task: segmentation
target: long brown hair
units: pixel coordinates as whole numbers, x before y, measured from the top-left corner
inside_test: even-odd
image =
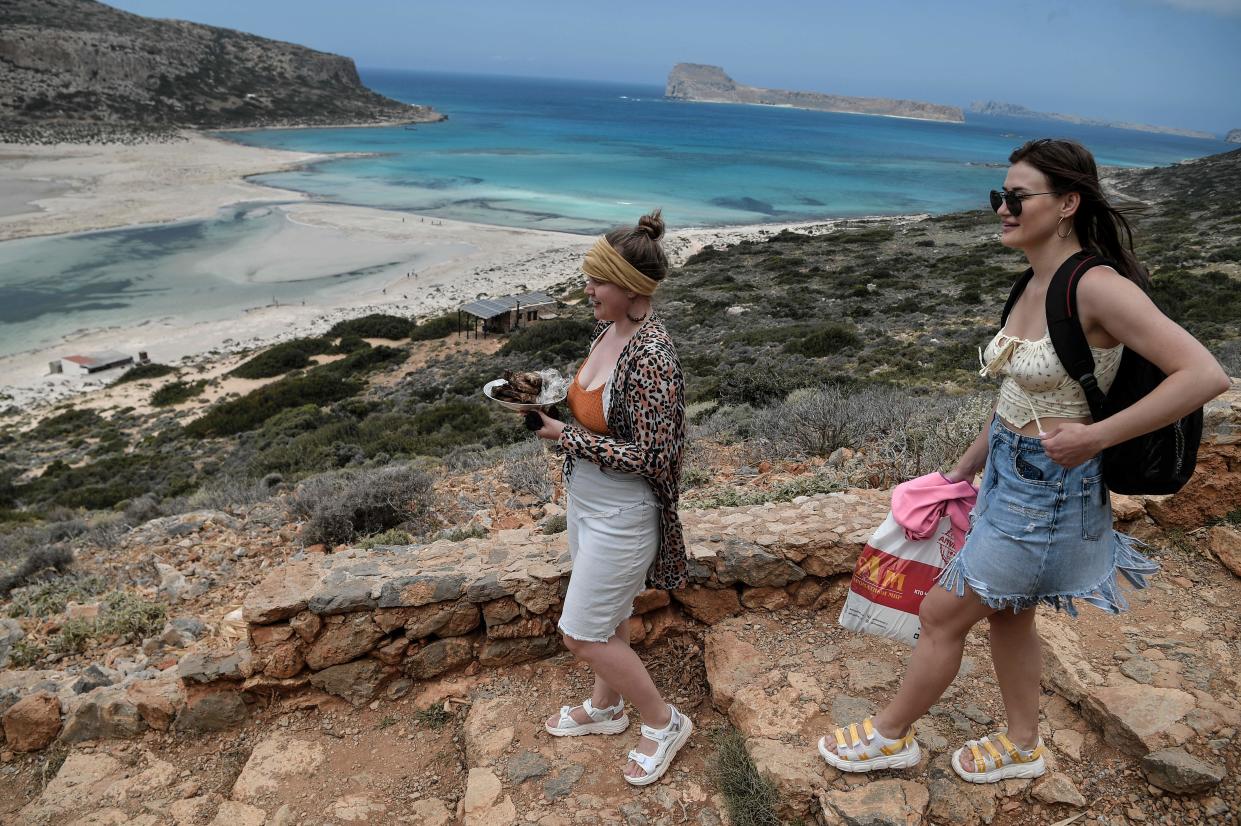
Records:
[[[1047,177],[1052,188],[1057,194],[1078,193],[1082,200],[1073,218],[1073,227],[1083,248],[1115,262],[1117,270],[1144,289],[1149,289],[1149,274],[1134,255],[1132,228],[1126,216],[1133,208],[1116,208],[1109,203],[1101,187],[1096,162],[1091,152],[1078,142],[1065,139],[1044,138],[1029,141],[1011,153],[1008,163],[1024,162],[1036,168]]]
[[[617,228],[607,233],[606,239],[633,267],[643,274],[656,281],[662,281],[668,274],[669,264],[659,240],[664,234],[665,228],[660,209],[656,209],[640,218],[637,226]]]

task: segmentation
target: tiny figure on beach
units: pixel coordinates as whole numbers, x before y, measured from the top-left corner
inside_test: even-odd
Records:
[[[663,775],[692,732],[693,722],[665,700],[628,640],[634,597],[645,587],[671,590],[687,582],[688,564],[677,508],[678,482],[685,439],[684,379],[670,336],[651,309],[651,297],[668,273],[668,261],[659,243],[665,227],[658,210],[641,218],[636,226],[619,228],[598,239],[582,264],[586,290],[598,324],[585,359],[569,389],[568,405],[577,423],[570,425],[539,412],[539,437],[556,442],[565,452],[568,540],[573,567],[558,626],[567,649],[594,671],[593,693],[576,705],[566,705],[545,721],[545,731],[556,737],[622,733],[629,725],[626,698],[642,715],[641,737],[624,770],[624,781],[641,787],[655,782]]]

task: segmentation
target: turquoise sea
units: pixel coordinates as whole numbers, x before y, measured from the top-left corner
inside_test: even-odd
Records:
[[[332,160],[295,172],[256,176],[257,183],[306,192],[324,201],[403,210],[420,215],[591,234],[661,206],[671,228],[811,220],[828,217],[952,211],[986,205],[986,192],[1002,183],[1007,153],[1028,138],[1051,134],[1081,139],[1106,165],[1149,166],[1226,151],[1230,145],[1212,141],[1041,121],[971,116],[962,124],[804,111],[784,108],[665,101],[659,86],[364,70],[364,83],[390,97],[431,105],[450,117],[446,122],[404,127],[272,130],[227,133],[227,139],[258,146],[321,152],[372,153],[365,157]],[[38,347],[74,330],[135,323],[174,312],[197,319],[226,316],[267,301],[299,301],[341,289],[356,273],[312,273],[272,286],[222,252],[273,229],[281,214],[266,205],[225,210],[211,220],[0,243],[0,356]]]

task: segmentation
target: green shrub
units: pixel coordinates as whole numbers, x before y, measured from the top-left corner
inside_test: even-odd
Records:
[[[56,438],[62,438],[73,435],[86,435],[93,429],[101,427],[105,424],[105,420],[97,411],[89,409],[69,409],[62,413],[44,420],[31,430],[28,436],[34,439],[46,440]]]
[[[141,451],[122,455],[109,455],[85,466],[71,467],[60,461],[52,462],[40,477],[19,489],[19,493],[26,502],[46,503],[97,510],[111,508],[117,504],[149,492],[162,497],[181,494],[192,488],[196,472],[194,465],[183,456],[172,453]]]
[[[157,634],[163,629],[166,619],[166,608],[162,604],[146,600],[137,594],[126,591],[113,591],[105,600],[98,623],[98,632],[102,635],[115,635],[137,641]]]
[[[327,353],[332,349],[332,341],[328,338],[300,338],[274,345],[251,358],[232,370],[230,374],[241,378],[252,379],[268,378],[281,375],[291,370],[303,368],[311,363],[310,356]]]
[[[379,338],[391,340],[402,340],[410,337],[415,328],[414,322],[407,318],[393,315],[377,313],[338,322],[327,332],[327,337],[334,338],[349,336],[364,338]]]
[[[559,318],[525,325],[511,335],[499,351],[500,355],[531,354],[563,360],[579,358],[589,343],[589,338],[594,326],[594,321],[572,318]],[[538,368],[543,365],[531,365]]]
[[[354,335],[347,335],[341,337],[337,344],[332,348],[332,352],[339,354],[348,354],[359,350],[368,349],[371,345],[361,337]]]
[[[153,379],[177,372],[177,368],[167,365],[155,363],[149,363],[132,367],[120,376],[113,384],[120,384],[135,381]]]
[[[305,375],[289,377],[255,390],[243,397],[219,403],[184,428],[184,433],[189,437],[227,436],[256,428],[281,411],[310,403],[325,404],[352,396],[361,391],[362,382],[314,370]],[[351,356],[338,362],[323,367],[334,367],[349,360]],[[373,348],[365,353],[384,348]]]
[[[27,668],[39,662],[47,653],[43,647],[27,638],[22,638],[13,644],[9,653],[9,668]]]
[[[819,326],[798,340],[789,341],[785,346],[785,351],[813,358],[834,355],[839,352],[857,348],[861,342],[853,326],[835,323],[826,323]]]
[[[181,403],[202,393],[207,385],[206,379],[192,382],[174,381],[166,384],[155,391],[151,398],[151,404],[156,407],[164,407]]]
[[[65,655],[81,653],[87,649],[95,639],[97,631],[94,621],[78,618],[66,620],[55,635],[48,640],[48,648],[52,653]]]
[[[415,327],[410,338],[414,341],[422,341],[442,338],[459,331],[459,321],[455,314],[445,314],[422,322]]]
[[[76,575],[60,577],[13,590],[5,613],[12,618],[46,618],[61,613],[69,601],[86,602],[106,590],[106,582],[99,576]]]
[[[393,529],[368,536],[357,543],[358,548],[371,549],[378,546],[407,545],[412,544],[413,539],[408,532],[397,529]]]

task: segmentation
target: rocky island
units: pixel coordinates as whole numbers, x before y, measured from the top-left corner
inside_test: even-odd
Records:
[[[1228,132],[1224,140],[1229,143],[1241,143],[1241,129],[1233,129]]]
[[[1082,125],[1105,127],[1212,140],[1217,139],[1216,135],[1207,132],[1171,127],[1166,127],[1126,122],[1116,122],[1052,112],[1040,112],[1015,104],[993,101],[976,101],[970,105],[970,111],[977,114],[1052,120],[1062,121]]]
[[[908,100],[845,96],[816,92],[770,89],[738,84],[718,66],[686,63],[678,63],[669,73],[665,94],[669,99],[704,102],[757,104],[846,113],[875,115],[955,122],[964,122],[964,112],[958,107]]]
[[[445,117],[426,106],[410,105],[380,95],[362,85],[352,59],[228,29],[174,20],[156,20],[121,11],[92,0],[27,0],[0,6],[0,140],[24,142],[122,140],[137,136],[170,135],[180,128],[278,127],[438,121]]]

